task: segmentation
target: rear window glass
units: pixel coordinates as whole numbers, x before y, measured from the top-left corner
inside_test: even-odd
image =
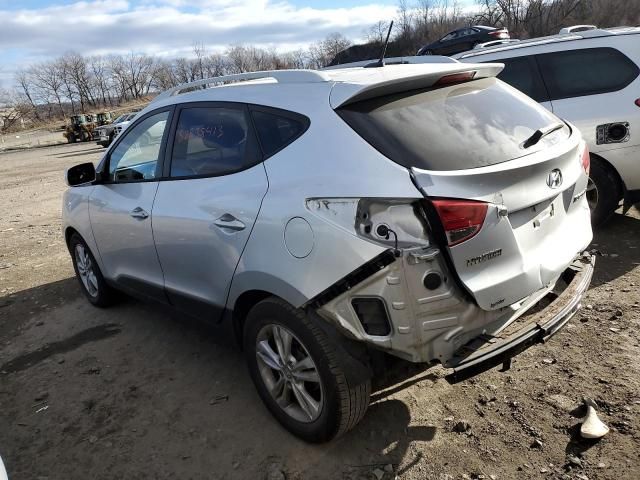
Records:
[[[256,129],[263,151],[266,156],[270,156],[277,152],[299,137],[306,129],[309,123],[306,117],[289,115],[269,113],[263,111],[253,110],[252,115]]]
[[[526,149],[522,145],[537,130],[558,122],[558,118],[514,89],[494,78],[488,78],[437,89],[406,92],[371,99],[348,105],[338,111],[341,117],[360,135],[375,148],[390,159],[406,167],[415,167],[428,170],[461,170],[496,164],[529,154],[567,138],[570,130],[566,126],[543,138],[535,145]]]
[[[639,75],[639,67],[618,50],[611,48],[591,48],[542,54],[537,56],[540,68],[552,100],[617,91],[629,85]]]

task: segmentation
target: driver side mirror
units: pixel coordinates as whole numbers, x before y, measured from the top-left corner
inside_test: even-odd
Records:
[[[93,163],[87,162],[69,168],[66,172],[66,184],[71,187],[87,184],[96,181],[96,172]]]

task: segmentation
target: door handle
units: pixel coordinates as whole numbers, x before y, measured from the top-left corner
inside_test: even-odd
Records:
[[[229,213],[226,213],[212,223],[223,230],[240,231],[246,228],[245,224]]]
[[[140,207],[136,207],[130,212],[130,216],[134,218],[143,219],[149,218],[149,214],[145,210]]]

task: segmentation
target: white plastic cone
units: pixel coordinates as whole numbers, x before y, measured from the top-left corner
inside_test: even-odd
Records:
[[[594,407],[596,403],[592,400],[585,398],[584,400],[587,408],[587,413],[580,429],[581,437],[589,439],[599,439],[606,435],[610,431],[609,427],[600,420]]]

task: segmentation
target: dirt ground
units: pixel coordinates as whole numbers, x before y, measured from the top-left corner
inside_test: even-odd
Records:
[[[0,152],[7,150],[12,150],[24,148],[29,148],[35,146],[49,146],[66,143],[66,139],[63,135],[62,129],[46,128],[40,129],[32,130],[7,134],[0,134]],[[57,122],[61,124],[64,122]]]
[[[444,369],[399,369],[398,383],[373,394],[371,407],[361,424],[341,439],[324,445],[306,445],[283,430],[263,407],[251,383],[241,356],[229,339],[167,310],[130,299],[107,311],[91,307],[81,294],[59,229],[64,169],[76,163],[98,160],[102,149],[90,143],[0,154],[0,452],[12,480],[53,479],[381,479],[456,479],[460,478],[515,479],[559,478],[576,479],[640,479],[640,215],[635,210],[628,216],[617,215],[595,236],[593,248],[599,251],[595,276],[582,310],[549,344],[536,346],[514,359],[512,370],[502,373],[496,369],[453,387],[444,380]],[[582,441],[577,434],[585,395],[596,399],[602,420],[613,430],[601,441]],[[456,433],[453,426],[463,419],[471,425],[467,433]]]

